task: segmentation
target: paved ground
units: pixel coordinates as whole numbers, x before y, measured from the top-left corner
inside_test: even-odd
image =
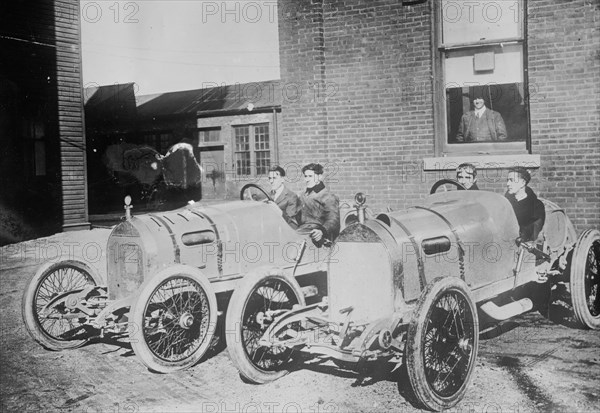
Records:
[[[255,411],[320,412],[405,412],[418,410],[412,405],[406,374],[402,369],[393,371],[387,366],[373,367],[362,380],[355,373],[338,369],[331,363],[306,365],[275,383],[259,386],[243,383],[222,347],[219,343],[206,361],[186,371],[165,375],[151,373],[138,361],[127,344],[110,341],[93,343],[82,348],[61,352],[45,351],[29,337],[22,322],[20,304],[27,281],[41,263],[62,257],[81,256],[105,273],[105,258],[102,254],[109,231],[98,229],[91,231],[64,234],[0,248],[0,335],[1,344],[0,371],[0,408],[2,412],[44,411],[85,412],[205,411],[210,412]],[[562,286],[554,292],[555,303],[551,308],[550,320],[533,312],[503,325],[500,331],[482,338],[476,369],[467,396],[454,410],[458,412],[525,412],[545,411],[578,412],[600,411],[600,333],[574,328],[566,292]]]

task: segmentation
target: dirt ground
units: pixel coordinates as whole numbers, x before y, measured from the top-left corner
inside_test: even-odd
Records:
[[[420,411],[413,403],[406,371],[386,365],[371,366],[362,377],[353,371],[341,370],[330,361],[323,363],[307,361],[286,377],[267,385],[253,385],[242,382],[223,345],[218,342],[205,361],[188,370],[166,375],[149,372],[136,358],[128,344],[108,340],[95,342],[78,349],[59,352],[46,351],[28,336],[21,317],[21,300],[27,281],[41,263],[70,255],[81,256],[105,274],[105,258],[102,253],[109,230],[96,229],[88,232],[59,234],[53,237],[7,246],[0,249],[0,310],[1,318],[0,395],[2,412],[47,411],[72,412],[237,412],[403,412]],[[498,329],[481,337],[477,364],[466,397],[452,412],[581,412],[600,411],[600,332],[578,329],[573,322],[566,287],[560,285],[553,292],[553,302],[547,317],[533,312],[505,323]]]

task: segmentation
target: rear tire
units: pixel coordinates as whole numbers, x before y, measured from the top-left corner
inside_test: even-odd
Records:
[[[457,404],[465,395],[475,363],[478,347],[478,321],[477,310],[473,302],[467,285],[460,279],[452,277],[434,279],[423,292],[418,302],[408,330],[406,348],[406,357],[409,379],[414,393],[419,402],[428,409],[435,410],[447,409]]]
[[[591,329],[600,329],[600,230],[585,230],[579,237],[572,256],[570,276],[570,290],[573,309],[576,319],[584,326]]]

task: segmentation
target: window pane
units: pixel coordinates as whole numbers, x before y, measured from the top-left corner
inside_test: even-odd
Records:
[[[216,142],[220,141],[220,129],[213,129],[209,131],[208,130],[209,134],[207,142]]]
[[[157,136],[154,134],[147,134],[142,137],[141,142],[142,145],[151,146],[149,147],[157,148]]]
[[[523,77],[523,46],[518,44],[499,47],[454,50],[446,52],[445,66],[446,86],[447,143],[503,142],[526,141],[528,121],[525,100]],[[485,123],[483,120],[475,121],[473,101],[476,94],[483,94],[485,107],[498,113],[488,112]]]
[[[239,176],[246,175],[246,176],[251,174],[250,161],[251,163],[250,156],[250,152],[235,152],[236,166],[236,174]]]
[[[523,83],[506,83],[495,85],[447,88],[446,96],[448,138],[447,143],[504,142],[526,141],[528,130],[528,120],[525,102]],[[486,108],[482,117],[478,118],[474,110],[474,98],[478,96],[483,96],[483,103]]]
[[[256,154],[256,171],[257,175],[266,175],[268,174],[268,170],[270,166],[270,152],[268,151],[257,151]]]
[[[521,44],[479,48],[475,49],[471,48],[445,52],[445,80],[447,87],[466,86],[523,82],[524,75],[523,64],[523,47]]]
[[[160,134],[160,139],[159,137],[160,142],[160,146],[158,149],[162,154],[166,154],[171,145],[172,134],[168,133],[162,133],[164,134]]]
[[[243,126],[241,127],[234,127],[235,137],[235,151],[250,151],[249,136],[249,126]]]
[[[198,131],[198,142],[201,143],[219,142],[220,140],[220,129],[204,129]]]
[[[255,134],[254,132],[255,140],[255,150],[259,151],[260,150],[269,150],[269,129],[268,125],[258,125],[254,127]]]
[[[251,174],[251,160],[249,136],[249,126],[238,126],[234,127],[235,143],[235,154],[236,174],[239,176]]]
[[[475,2],[470,0],[443,0],[441,13],[442,23],[442,41],[445,45],[511,38],[521,38],[523,23],[523,0],[510,0],[494,1],[484,0]]]

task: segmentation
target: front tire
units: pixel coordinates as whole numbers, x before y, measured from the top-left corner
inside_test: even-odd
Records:
[[[427,408],[433,410],[448,409],[455,405],[464,397],[475,363],[478,347],[478,321],[477,310],[471,298],[467,285],[458,278],[446,277],[434,280],[423,292],[417,304],[414,315],[409,325],[406,347],[407,368],[411,385],[417,399]]]
[[[576,319],[584,326],[591,329],[600,329],[600,231],[595,230],[587,230],[580,235],[576,245],[572,256],[570,278],[570,289],[572,304]]]
[[[29,282],[25,290],[22,301],[22,315],[27,330],[33,339],[48,350],[57,351],[76,348],[81,346],[87,342],[85,321],[87,320],[87,315],[78,310],[67,308],[63,305],[57,305],[51,308],[46,314],[42,314],[42,309],[55,297],[68,291],[79,290],[89,286],[96,286],[102,283],[101,277],[90,267],[81,261],[67,260],[56,263],[46,263],[39,268]],[[78,313],[82,317],[77,317]]]
[[[226,318],[227,346],[230,357],[244,379],[252,383],[261,384],[277,380],[290,372],[286,369],[293,357],[292,350],[286,348],[282,349],[260,346],[257,342],[267,329],[270,322],[273,318],[287,310],[291,310],[295,304],[305,306],[305,300],[299,285],[294,278],[286,276],[277,270],[271,271],[263,269],[247,275],[235,290],[231,298]]]
[[[179,265],[168,268],[154,276],[142,286],[137,299],[132,306],[130,312],[130,328],[129,335],[132,348],[144,365],[154,372],[168,373],[191,367],[201,359],[209,347],[215,330],[217,319],[217,308],[216,297],[208,280],[200,273],[190,268]]]

